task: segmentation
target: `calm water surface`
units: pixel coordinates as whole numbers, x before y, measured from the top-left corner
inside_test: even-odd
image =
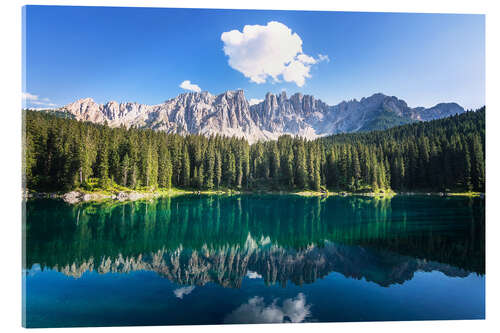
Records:
[[[485,317],[485,237],[484,199],[402,196],[386,199],[351,197],[307,198],[283,195],[244,195],[240,196],[185,196],[141,202],[70,205],[54,200],[29,201],[26,205],[26,243],[23,283],[25,326],[31,327],[249,323],[458,319],[480,319]]]

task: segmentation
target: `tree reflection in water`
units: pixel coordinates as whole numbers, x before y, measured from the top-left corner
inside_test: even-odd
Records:
[[[267,284],[279,283],[284,286],[289,281],[297,284],[310,283],[335,271],[349,277],[369,280],[385,286],[410,280],[415,272],[438,270],[450,276],[466,276],[471,273],[484,274],[484,200],[476,198],[407,197],[399,195],[391,199],[380,199],[357,197],[306,198],[286,195],[243,195],[239,196],[185,196],[139,202],[68,205],[54,200],[28,201],[26,207],[26,257],[25,268],[41,267],[54,269],[77,278],[86,271],[111,272],[127,272],[137,270],[151,270],[177,283],[185,285],[203,285],[211,281],[226,287],[238,288],[245,277],[262,277]],[[265,314],[269,305],[263,304],[261,300],[250,300],[246,306],[257,306],[257,314]],[[283,311],[283,318],[292,318]]]

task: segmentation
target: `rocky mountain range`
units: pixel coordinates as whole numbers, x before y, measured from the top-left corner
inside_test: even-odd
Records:
[[[284,134],[304,137],[309,139],[338,133],[379,130],[417,121],[427,121],[466,112],[461,106],[455,103],[441,103],[429,108],[420,107],[412,108],[404,101],[394,96],[389,96],[379,93],[360,100],[344,101],[331,107],[314,96],[297,93],[289,97],[283,92],[277,95],[268,92],[262,102],[250,106],[241,89],[217,95],[213,95],[207,92],[187,92],[157,105],[145,105],[134,102],[124,103],[110,102],[100,105],[90,98],[81,99],[56,110],[64,113],[77,120],[105,124],[114,127],[120,126],[146,128],[180,134],[200,134],[207,135],[218,134],[245,138],[251,143],[261,140],[275,139]]]

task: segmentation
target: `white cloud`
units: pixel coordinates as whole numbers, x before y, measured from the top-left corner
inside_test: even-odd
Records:
[[[248,101],[249,105],[253,105],[261,103],[263,100],[264,99],[260,99],[252,98]]]
[[[330,63],[330,60],[328,56],[329,55],[318,54],[318,62],[320,62],[324,61],[328,63],[329,61]]]
[[[186,286],[188,287],[183,287],[173,290],[174,295],[178,298],[182,299],[184,296],[189,294],[196,288],[193,286]]]
[[[32,106],[34,105],[39,106],[44,106],[36,109],[42,109],[53,108],[57,106],[57,105],[51,102],[49,98],[40,98],[39,95],[32,94],[28,92],[23,92],[22,94],[23,104],[26,108],[28,104]]]
[[[300,54],[295,58],[304,64],[314,64],[318,61],[312,57],[305,54]]]
[[[39,101],[30,101],[30,104],[35,105],[42,105],[49,106],[53,107],[57,105],[56,104],[47,102]]]
[[[55,107],[29,107],[30,110],[38,111],[49,110],[53,110],[58,108]]]
[[[253,279],[261,279],[262,277],[262,275],[261,275],[256,272],[252,271],[248,271],[246,275],[248,278]]]
[[[291,298],[287,299],[283,302],[282,306],[278,306],[276,300],[266,306],[263,298],[255,296],[246,303],[238,307],[225,318],[225,323],[277,323],[290,322],[297,323],[302,322],[311,315],[310,310],[311,305],[307,305],[305,295],[301,293],[299,293],[296,298]]]
[[[201,88],[197,85],[190,82],[192,81],[189,80],[185,80],[178,86],[181,87],[183,89],[196,92],[201,92]]]
[[[22,94],[22,98],[25,100],[30,101],[34,101],[38,100],[39,96],[37,95],[32,94],[27,92],[23,92]]]
[[[322,59],[316,59],[303,53],[302,48],[302,40],[297,33],[292,33],[292,30],[280,22],[272,21],[265,25],[245,25],[242,31],[234,30],[221,33],[221,39],[224,44],[223,50],[229,58],[228,62],[231,67],[239,71],[251,81],[259,84],[265,83],[269,77],[275,82],[279,82],[280,78],[287,82],[293,82],[300,87],[304,85],[306,78],[311,78],[310,69],[312,65],[318,63]]]
[[[297,86],[302,87],[305,83],[305,79],[311,77],[310,73],[309,75],[310,66],[299,61],[292,61],[289,65],[285,67],[282,74],[285,81],[292,82],[296,82]]]

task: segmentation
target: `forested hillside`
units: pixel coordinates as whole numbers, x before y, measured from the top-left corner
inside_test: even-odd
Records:
[[[285,135],[274,141],[260,142],[250,145],[245,140],[232,137],[191,135],[183,136],[153,130],[116,128],[63,118],[40,112],[25,111],[26,126],[25,169],[27,189],[39,191],[65,191],[77,188],[88,188],[88,184],[97,179],[100,187],[105,188],[115,183],[130,188],[159,188],[220,189],[319,190],[322,186],[331,190],[360,191],[374,191],[391,188],[396,191],[484,191],[485,181],[485,108],[476,111],[429,122],[414,123],[382,131],[336,135],[311,141]]]

